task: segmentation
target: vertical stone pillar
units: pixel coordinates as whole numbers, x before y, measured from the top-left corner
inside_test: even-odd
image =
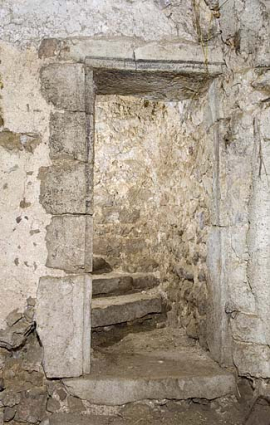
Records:
[[[43,95],[55,108],[50,117],[50,155],[53,165],[40,170],[41,187],[40,192],[40,201],[46,211],[52,215],[51,222],[47,229],[46,239],[48,252],[47,267],[64,271],[63,277],[47,277],[41,278],[38,289],[36,319],[38,332],[44,348],[44,368],[47,376],[57,378],[76,377],[90,372],[90,332],[91,277],[88,273],[92,271],[93,215],[93,155],[94,133],[94,97],[93,72],[87,72],[83,64],[50,64],[41,70],[41,82]]]
[[[224,221],[224,209],[222,205],[222,198],[221,194],[222,190],[222,184],[221,180],[224,173],[222,161],[221,148],[220,144],[222,136],[220,109],[218,96],[217,81],[213,81],[209,91],[209,104],[212,122],[211,131],[213,146],[213,195],[211,213],[211,228],[209,234],[207,250],[208,252],[207,258],[209,277],[209,302],[207,314],[207,341],[212,357],[221,364],[228,366],[232,364],[232,357],[231,338],[229,324],[229,319],[226,313],[226,307],[228,300],[228,258],[230,254],[230,247],[228,241],[228,235],[229,229]]]

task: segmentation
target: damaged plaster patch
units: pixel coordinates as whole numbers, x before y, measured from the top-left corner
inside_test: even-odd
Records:
[[[33,153],[36,148],[41,142],[41,140],[39,136],[35,134],[21,134],[15,133],[5,128],[0,134],[0,146],[1,146],[8,151],[12,151],[16,153],[25,150],[26,152]]]

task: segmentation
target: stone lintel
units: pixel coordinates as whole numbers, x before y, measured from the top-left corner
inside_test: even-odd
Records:
[[[205,63],[207,59],[210,74],[211,73],[218,73],[222,72],[222,65],[224,65],[223,53],[220,47],[209,43],[204,51],[200,43],[190,43],[179,41],[142,42],[141,40],[127,37],[119,37],[114,39],[83,37],[74,37],[66,39],[44,39],[41,44],[39,52],[40,57],[47,58],[51,58],[56,57],[60,60],[64,60],[78,62],[84,62],[88,60],[87,58],[94,58],[108,61],[123,60],[134,66],[134,62],[148,61],[150,63],[151,61],[182,64],[183,70],[183,64],[200,63],[205,67]]]
[[[221,63],[211,63],[206,66],[206,62],[198,60],[190,61],[184,60],[165,60],[154,59],[150,60],[140,59],[112,58],[88,57],[85,60],[86,65],[94,69],[106,69],[144,72],[168,72],[176,74],[204,74],[211,75],[212,77],[222,73]]]
[[[221,69],[219,64],[207,64],[200,61],[200,57],[197,61],[171,60],[161,60],[153,59],[149,60],[141,59],[104,58],[98,57],[87,57],[85,63],[88,70],[92,70],[96,90],[96,94],[107,95],[113,94],[122,95],[135,95],[145,97],[154,100],[160,100],[178,101],[184,99],[193,97],[205,91],[214,77],[221,73]]]

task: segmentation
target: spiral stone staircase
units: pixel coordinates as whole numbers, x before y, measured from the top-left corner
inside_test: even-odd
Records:
[[[183,330],[166,327],[166,308],[158,289],[159,281],[153,274],[127,274],[113,272],[108,264],[103,260],[99,258],[99,266],[94,269],[93,283],[92,322],[93,347],[91,373],[86,376],[64,380],[64,384],[72,395],[95,405],[117,406],[144,400],[150,400],[171,399],[175,400],[200,399],[215,399],[235,392],[235,379],[233,374],[220,368],[194,340],[188,338]]]

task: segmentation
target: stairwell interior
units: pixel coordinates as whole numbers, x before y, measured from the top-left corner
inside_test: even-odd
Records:
[[[150,87],[145,76],[142,83],[133,84],[125,73],[117,81],[116,74],[113,90],[107,90],[114,76],[109,73],[96,98],[95,126],[94,211],[94,242],[92,320],[92,359],[90,375],[82,378],[64,380],[71,393],[94,404],[117,405],[148,399],[176,399],[205,398],[212,399],[235,393],[235,380],[233,374],[221,368],[209,356],[207,344],[207,240],[210,212],[212,177],[212,143],[205,129],[207,109],[203,90],[198,99],[189,93],[183,97],[183,83],[176,85],[173,92],[166,93],[163,89],[164,81],[154,80],[152,73]]]

